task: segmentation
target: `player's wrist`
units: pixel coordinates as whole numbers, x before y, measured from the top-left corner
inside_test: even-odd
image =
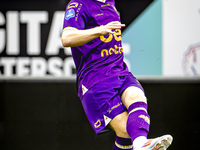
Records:
[[[104,28],[102,27],[104,26],[99,26],[92,29],[93,30],[92,33],[93,34],[97,36],[101,36],[106,34],[104,33],[106,33]]]
[[[99,26],[98,29],[100,35],[98,36],[107,35],[109,34],[108,28],[107,30],[106,26]]]

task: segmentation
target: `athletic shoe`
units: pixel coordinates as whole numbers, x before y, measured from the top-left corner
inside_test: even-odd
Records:
[[[166,135],[153,139],[148,139],[146,143],[140,148],[133,148],[133,150],[165,150],[169,147],[172,142],[173,138],[171,135]]]

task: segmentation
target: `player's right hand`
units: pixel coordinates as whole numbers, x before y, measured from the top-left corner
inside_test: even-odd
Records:
[[[107,24],[103,26],[101,26],[102,30],[102,35],[104,35],[113,34],[114,32],[114,30],[119,29],[121,29],[121,27],[125,27],[125,24],[122,24],[118,21],[114,21],[110,22]]]

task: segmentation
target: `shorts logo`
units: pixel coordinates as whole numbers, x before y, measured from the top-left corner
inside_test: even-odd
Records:
[[[73,17],[75,17],[75,13],[74,9],[69,9],[71,10],[68,10],[66,14],[65,19],[68,20]]]
[[[112,119],[104,115],[104,118],[105,126],[107,126],[111,120]]]
[[[83,95],[89,90],[82,84],[82,89]]]
[[[107,111],[109,114],[115,109],[121,106],[122,105],[122,101],[121,103],[119,103],[111,108],[110,107]]]
[[[101,126],[101,122],[102,121],[98,120],[97,121],[94,125],[95,128],[97,128]]]

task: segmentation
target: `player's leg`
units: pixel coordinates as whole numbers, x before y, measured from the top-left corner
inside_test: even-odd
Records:
[[[115,131],[116,135],[115,145],[114,146],[114,150],[124,150],[124,149],[128,150],[132,150],[132,141],[126,130],[126,124],[128,116],[128,115],[127,111],[124,112],[118,115],[114,118],[112,120],[109,124],[110,128],[111,128]]]
[[[147,100],[143,91],[142,88],[137,87],[133,86],[129,86],[131,87],[126,88],[123,93],[121,98],[123,103],[126,107],[128,110],[129,116],[128,114],[127,125],[127,131],[131,138],[133,142],[133,144],[134,150],[144,150],[142,149],[148,150],[146,149],[153,150],[166,150],[166,148],[170,145],[172,141],[172,137],[169,135],[163,136],[155,139],[149,140],[147,140],[147,135],[149,131],[150,119],[150,118],[147,111]]]
[[[131,138],[127,138],[121,137],[116,136],[116,138],[114,148],[113,150],[134,150],[132,149],[133,145],[132,147],[132,142]]]
[[[83,106],[88,119],[94,130],[97,134],[102,133],[108,131],[108,129],[112,128],[117,134],[116,139],[114,150],[121,150],[125,149],[127,150],[131,150],[132,146],[132,141],[126,131],[126,124],[128,116],[127,110],[121,101],[121,95],[119,92],[119,90],[123,84],[123,80],[121,80],[117,77],[115,77],[108,80],[104,81],[103,81],[95,85],[87,91],[84,95],[81,100]],[[106,128],[109,124],[110,128]]]
[[[124,105],[125,105],[128,110],[129,116],[128,114],[127,125],[127,131],[131,138],[134,143],[135,139],[139,137],[140,140],[136,143],[138,145],[142,144],[145,142],[146,142],[148,131],[149,133],[150,118],[147,112],[147,100],[145,96],[143,91],[140,88],[132,86],[124,90],[121,99]],[[135,142],[134,145],[135,146]]]

